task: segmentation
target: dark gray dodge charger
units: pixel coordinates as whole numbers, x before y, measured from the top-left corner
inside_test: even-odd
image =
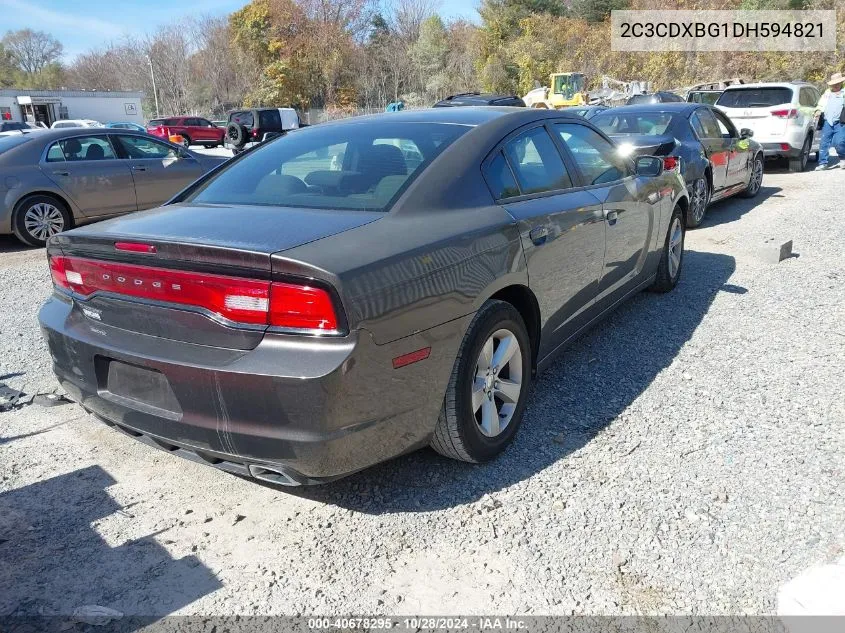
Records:
[[[39,313],[56,373],[67,393],[95,416],[150,444],[232,472],[291,486],[329,480],[428,444],[449,457],[474,462],[490,460],[512,440],[522,419],[532,378],[574,338],[626,298],[647,287],[663,293],[675,287],[681,272],[687,195],[681,176],[656,157],[624,158],[601,132],[581,117],[563,112],[505,108],[452,108],[363,117],[303,129],[249,151],[191,185],[163,207],[62,233],[50,239],[48,253],[55,291]]]

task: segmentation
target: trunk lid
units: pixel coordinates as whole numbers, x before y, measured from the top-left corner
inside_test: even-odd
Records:
[[[203,345],[236,349],[252,349],[259,343],[267,325],[242,324],[194,306],[154,300],[113,291],[114,281],[120,279],[141,289],[157,284],[170,283],[165,273],[157,274],[160,269],[251,280],[268,280],[272,278],[271,255],[384,218],[384,213],[221,205],[175,204],[79,228],[56,236],[50,241],[50,255],[96,261],[96,265],[87,265],[85,275],[96,283],[104,274],[112,278],[102,283],[109,288],[74,300],[77,307],[91,322],[92,327],[110,326],[142,334]]]

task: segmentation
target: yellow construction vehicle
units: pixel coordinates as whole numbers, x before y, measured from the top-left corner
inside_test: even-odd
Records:
[[[567,73],[553,73],[550,78],[551,90],[547,87],[538,88],[529,92],[523,99],[528,107],[555,109],[589,104],[589,95],[586,91],[586,79],[584,73],[569,72]]]

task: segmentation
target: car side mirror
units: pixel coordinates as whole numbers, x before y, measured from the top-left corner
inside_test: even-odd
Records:
[[[641,156],[636,159],[635,167],[637,176],[654,177],[659,176],[663,171],[663,162],[661,158],[654,156]]]
[[[740,131],[740,137],[744,139],[753,137],[754,133],[754,131],[750,129],[746,128],[742,128]]]

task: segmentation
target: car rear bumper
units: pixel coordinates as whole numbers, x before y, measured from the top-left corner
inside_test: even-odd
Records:
[[[764,142],[761,143],[765,157],[798,157],[801,152],[802,148],[801,144],[796,147],[789,143],[785,142]]]
[[[300,337],[268,334],[252,351],[214,348],[133,333],[93,321],[69,297],[53,295],[40,310],[39,319],[52,356],[54,372],[69,396],[98,417],[157,447],[234,472],[289,485],[321,482],[342,476],[427,444],[437,418],[463,325],[461,320],[379,347],[365,330],[340,338]],[[427,346],[432,348],[429,359],[394,370],[391,359]]]

